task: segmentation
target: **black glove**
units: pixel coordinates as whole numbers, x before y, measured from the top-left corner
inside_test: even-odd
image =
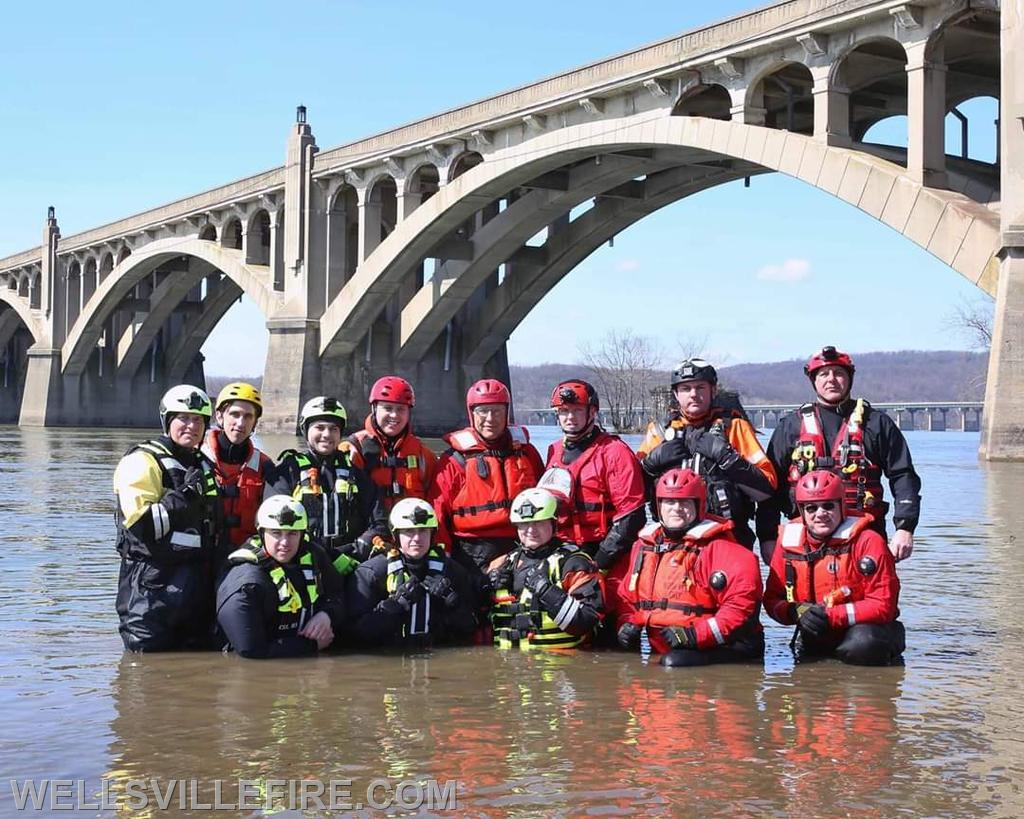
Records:
[[[511,561],[507,560],[502,563],[500,567],[493,569],[488,573],[487,578],[488,586],[492,591],[496,591],[500,589],[511,590],[513,572],[512,570]]]
[[[830,627],[828,618],[824,607],[819,604],[805,606],[801,606],[802,612],[798,610],[799,614],[798,625],[801,630],[815,637],[822,637],[827,633]]]
[[[695,630],[690,626],[681,628],[667,627],[661,629],[661,634],[664,639],[672,650],[683,648],[688,648],[692,649],[697,647],[697,640]]]
[[[714,431],[707,431],[694,441],[694,452],[718,465],[724,469],[735,463],[738,455],[731,445],[721,434]]]
[[[416,603],[422,600],[425,595],[425,589],[418,579],[411,578],[393,592],[391,596],[403,609],[407,611]]]
[[[614,553],[599,548],[595,553],[593,560],[598,569],[607,572],[618,557],[618,553]]]
[[[524,578],[524,586],[529,589],[541,608],[551,616],[555,616],[560,610],[568,595],[562,588],[551,583],[547,575],[547,567],[545,563],[541,562],[529,570]]]
[[[524,584],[525,588],[529,589],[534,596],[540,597],[551,585],[548,575],[546,563],[540,562],[528,570],[524,577]]]
[[[640,641],[641,627],[633,623],[628,622],[619,627],[617,634],[617,640],[620,646],[625,649],[630,650],[639,646]]]
[[[204,470],[199,467],[189,467],[184,476],[180,489],[183,495],[190,500],[193,497],[200,498],[204,495],[205,477]]]
[[[456,591],[448,578],[437,574],[428,574],[422,582],[422,588],[430,595],[435,597],[443,603],[446,608],[453,608],[458,604],[459,598]]]

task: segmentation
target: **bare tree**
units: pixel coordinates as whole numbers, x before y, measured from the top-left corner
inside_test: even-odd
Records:
[[[962,299],[952,312],[946,316],[945,323],[969,342],[973,349],[988,351],[991,346],[994,303],[990,298],[984,298],[972,302]]]
[[[583,364],[591,373],[601,396],[602,407],[607,409],[616,430],[621,432],[634,431],[638,426],[640,411],[645,408],[650,388],[665,378],[661,371],[663,354],[657,342],[649,337],[640,335],[628,329],[610,331],[597,342],[581,345],[580,354]]]

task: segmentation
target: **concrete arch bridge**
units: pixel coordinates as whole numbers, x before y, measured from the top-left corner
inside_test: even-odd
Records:
[[[400,372],[413,380],[421,397],[418,426],[428,432],[461,422],[465,387],[480,376],[508,377],[505,340],[546,293],[592,251],[641,218],[672,202],[728,182],[771,171],[791,175],[879,219],[997,298],[996,336],[991,358],[983,450],[991,457],[1024,457],[1024,67],[1024,23],[1019,6],[990,0],[927,0],[912,4],[880,0],[788,0],[337,148],[320,151],[300,106],[281,167],[76,235],[62,236],[51,208],[40,246],[0,261],[0,419],[28,424],[152,424],[151,408],[166,387],[183,379],[202,380],[201,343],[242,292],[266,314],[270,343],[264,381],[269,429],[291,429],[304,397],[332,392],[354,408],[363,406],[369,386],[381,373]],[[946,150],[945,120],[962,102],[981,95],[1001,100],[1001,149],[996,163],[979,162]],[[895,115],[907,118],[906,150],[864,142],[870,126]]]

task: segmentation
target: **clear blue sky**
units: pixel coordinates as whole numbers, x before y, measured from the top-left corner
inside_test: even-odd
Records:
[[[750,0],[709,3],[649,2],[625,15],[621,3],[599,0],[571,3],[536,2],[458,7],[402,1],[309,4],[292,13],[279,3],[153,5],[133,3],[14,5],[5,11],[0,124],[0,256],[38,244],[47,205],[54,204],[65,236],[282,163],[287,132],[297,103],[306,104],[319,146],[330,147],[749,9]],[[648,217],[582,263],[537,307],[509,341],[512,362],[574,361],[579,345],[617,326],[656,336],[672,358],[678,338],[706,338],[708,354],[725,363],[789,358],[828,341],[856,350],[962,348],[968,343],[950,331],[945,317],[959,301],[978,301],[981,292],[937,260],[861,212],[799,182],[775,174],[709,191]],[[267,335],[259,311],[244,300],[227,315],[204,348],[211,375],[261,372]],[[994,106],[982,103],[972,106],[972,156],[992,159]],[[899,123],[878,126],[894,143],[901,140]]]

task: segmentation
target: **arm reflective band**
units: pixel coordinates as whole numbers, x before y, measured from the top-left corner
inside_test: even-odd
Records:
[[[846,607],[846,611],[848,620],[848,625],[853,626],[856,622],[855,609],[853,603],[847,603],[845,607]]]
[[[169,516],[166,509],[158,502],[151,505],[150,509],[153,520],[154,535],[157,540],[162,539],[167,533],[170,527]]]
[[[170,545],[182,548],[201,548],[201,535],[175,531],[170,534]]]
[[[715,639],[719,645],[724,645],[725,641],[718,624],[716,618],[712,617],[707,621],[709,626]]]
[[[558,613],[553,619],[557,626],[563,630],[573,621],[580,608],[580,602],[571,596],[567,596]]]

